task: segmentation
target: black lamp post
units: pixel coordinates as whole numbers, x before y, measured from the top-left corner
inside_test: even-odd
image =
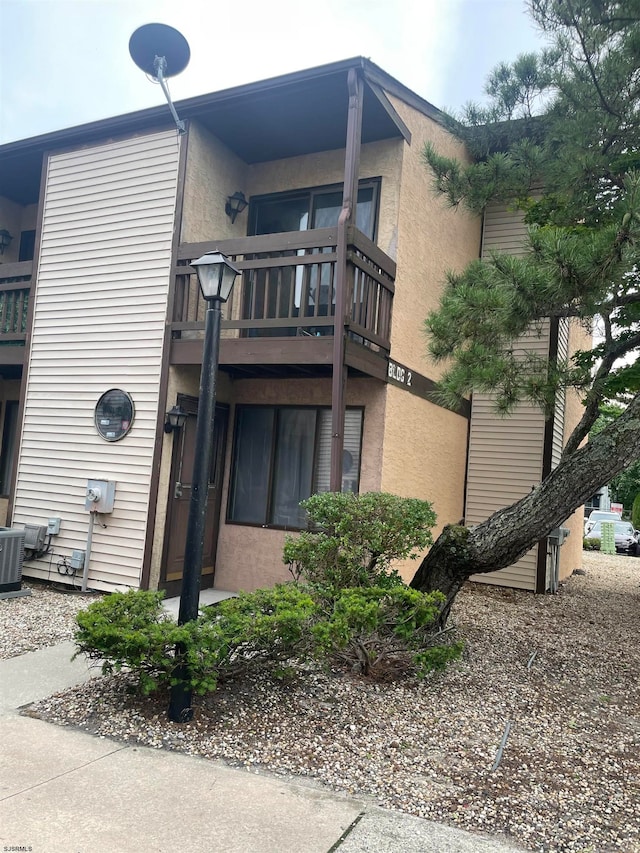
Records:
[[[201,372],[192,483],[188,518],[178,623],[182,624],[197,619],[205,529],[206,509],[212,450],[220,334],[221,304],[227,301],[239,270],[231,264],[222,253],[211,252],[190,263],[195,267],[203,296],[207,302],[203,358]],[[191,704],[192,693],[189,683],[189,672],[184,664],[176,673],[178,681],[172,688],[168,715],[173,722],[187,722],[194,716]]]

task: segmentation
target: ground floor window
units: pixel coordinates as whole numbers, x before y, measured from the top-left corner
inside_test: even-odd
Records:
[[[228,518],[232,522],[301,529],[307,523],[299,503],[314,493],[330,490],[331,409],[327,407],[255,406],[237,406],[235,421],[235,433]],[[363,409],[347,408],[345,418],[342,490],[357,492],[359,483]]]

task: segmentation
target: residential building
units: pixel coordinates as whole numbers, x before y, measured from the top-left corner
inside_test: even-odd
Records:
[[[441,370],[428,361],[422,320],[438,303],[447,270],[461,270],[493,241],[514,234],[514,251],[521,249],[522,221],[513,211],[489,211],[483,219],[445,206],[434,194],[421,151],[428,140],[446,154],[466,158],[462,144],[447,131],[438,110],[366,59],[356,58],[180,102],[175,106],[188,131],[178,135],[166,105],[0,146],[0,227],[15,236],[0,259],[1,519],[15,526],[61,520],[49,552],[25,565],[25,575],[77,584],[82,571],[76,551],[88,551],[88,585],[92,589],[160,588],[176,595],[181,582],[203,342],[204,306],[190,262],[211,249],[225,252],[242,271],[224,312],[202,585],[233,591],[272,584],[289,576],[281,558],[284,536],[305,525],[298,501],[317,490],[387,491],[433,501],[439,529],[464,517],[473,522],[528,490],[554,462],[578,403],[561,400],[550,423],[531,410],[505,430],[492,417],[480,395],[450,412],[433,395]],[[485,579],[543,592],[544,543],[525,567]],[[90,480],[116,484],[112,510],[95,515],[86,494]],[[580,564],[581,524],[572,519],[570,539],[562,549],[561,577]],[[166,412],[178,404],[188,415],[180,430],[165,432]],[[229,200],[241,192],[250,202],[245,211],[230,217]],[[560,339],[551,327],[535,344],[545,350]],[[343,199],[358,198],[351,217],[343,215]],[[524,447],[529,457],[524,473],[516,463]],[[560,336],[568,352],[574,344],[567,328]],[[400,566],[409,579],[414,562]]]

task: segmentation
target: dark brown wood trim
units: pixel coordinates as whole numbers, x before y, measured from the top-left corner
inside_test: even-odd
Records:
[[[364,253],[368,259],[374,263],[387,273],[391,278],[395,279],[397,270],[397,266],[394,260],[383,251],[377,244],[372,241],[362,232],[352,225],[349,229],[348,234],[348,243]]]
[[[272,318],[245,320],[222,320],[221,329],[259,329],[282,328],[305,328],[309,326],[318,327],[333,327],[335,319],[331,316],[323,317],[310,315],[293,318]],[[197,322],[186,321],[188,322],[175,322],[171,324],[174,331],[190,330],[195,331],[203,331],[205,325],[203,321]],[[371,334],[367,330],[367,336]]]
[[[49,153],[45,152],[42,159],[40,185],[35,234],[34,255],[32,262],[32,276],[26,328],[26,334],[23,352],[23,367],[22,372],[17,423],[15,451],[11,474],[10,487],[10,496],[7,511],[7,524],[10,524],[14,505],[18,460],[20,450],[23,421],[26,402],[26,392],[32,333],[34,310],[37,288],[37,282],[42,236],[42,229],[44,213],[44,203],[47,178]]]
[[[177,255],[177,260],[191,260],[211,251],[217,250],[229,256],[278,251],[287,251],[333,245],[337,245],[337,228],[324,228],[305,231],[283,232],[273,234],[223,239],[223,240],[194,243],[181,243]],[[180,267],[178,273],[184,273],[184,268]]]
[[[435,405],[445,408],[437,399],[438,389],[437,382],[389,358],[386,379],[388,383],[402,388],[407,391],[426,400]],[[467,419],[471,417],[471,404],[469,400],[463,400],[457,409],[451,411]]]
[[[303,337],[222,339],[220,343],[220,355],[219,362],[221,367],[236,365],[332,365],[332,348],[333,338],[329,336],[323,337]],[[171,363],[175,365],[200,365],[202,361],[203,339],[177,339],[171,341]]]
[[[347,251],[347,261],[357,267],[377,282],[391,294],[395,294],[395,286],[393,281],[378,272],[375,266],[365,258],[357,254],[353,251]]]
[[[387,360],[384,355],[348,339],[347,338],[345,350],[345,364],[350,368],[366,375],[382,381],[386,381],[387,371]]]
[[[446,126],[444,113],[409,89],[397,80],[386,73],[378,66],[364,58],[363,65],[365,78],[369,84],[376,83],[385,91],[395,96],[424,115],[432,119],[441,125]]]
[[[472,394],[469,404],[469,415],[467,423],[466,448],[466,457],[465,472],[463,490],[463,513],[462,524],[465,524],[466,512],[466,507],[469,473],[469,455],[470,447],[471,425],[471,417],[473,396]]]
[[[347,369],[345,363],[346,325],[348,226],[352,223],[357,202],[364,90],[362,74],[353,68],[348,71],[348,87],[349,95],[345,152],[345,163],[343,205],[339,218],[337,247],[338,259],[336,263],[335,324],[333,343],[332,388],[332,428],[330,490],[340,492],[342,485],[342,469],[345,405],[345,392]]]
[[[362,325],[350,321],[347,327],[349,331],[382,348],[385,352],[389,352],[389,341],[376,333],[367,329]]]
[[[167,406],[167,394],[171,355],[171,321],[173,314],[175,276],[170,275],[159,387],[158,402],[149,502],[140,586],[143,590],[149,587],[157,511],[160,472],[164,433],[163,428]],[[187,133],[181,136],[176,193],[176,198],[170,269],[175,266],[181,235],[189,134],[189,123],[186,122]]]
[[[407,143],[410,145],[412,136],[410,131],[390,102],[383,89],[375,82],[365,76],[366,82],[369,88],[396,126]]]
[[[33,260],[8,263],[0,263],[0,281],[9,278],[31,276],[33,275],[34,264]],[[16,289],[16,284],[21,284],[13,282],[2,285],[2,289]],[[24,282],[25,285],[29,283]]]
[[[555,418],[555,409],[553,414],[545,423],[543,443],[542,474],[542,481],[551,473],[553,446],[553,438]],[[535,593],[544,593],[546,589],[547,545],[547,538],[539,540],[538,546]],[[558,351],[559,323],[558,318],[552,318],[550,322],[550,332],[549,355],[550,362],[554,362],[557,358]]]
[[[0,365],[14,366],[25,365],[26,363],[26,345],[21,345],[19,346],[0,346]],[[8,340],[15,336],[2,335],[2,340]],[[18,340],[25,341],[25,336],[19,336]]]
[[[167,534],[171,524],[172,491],[171,484],[167,494],[167,499],[165,507],[165,529],[161,557],[161,571],[159,577],[159,584],[164,591],[166,597],[180,596],[182,580],[173,582],[163,583],[163,577],[162,566],[166,566],[168,557],[169,545],[169,538]],[[188,413],[197,414],[197,398],[189,395],[178,393],[176,403]],[[171,441],[172,446],[171,453],[171,468],[172,468],[179,445],[182,440],[182,430],[173,430]],[[175,583],[175,590],[171,589]]]

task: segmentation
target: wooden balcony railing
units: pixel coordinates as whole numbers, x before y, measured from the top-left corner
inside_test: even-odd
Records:
[[[213,243],[185,244],[180,247],[176,279],[172,329],[175,338],[200,336],[204,326],[205,305],[190,261],[215,248],[229,257],[242,272],[242,281],[236,284],[230,300],[223,310],[222,337],[258,337],[321,336],[334,335],[337,251],[337,228],[329,228],[226,240]],[[352,227],[348,232],[345,322],[350,337],[369,347],[389,352],[392,304],[394,289],[395,263],[361,232]]]
[[[32,261],[0,265],[0,345],[17,345],[24,344],[27,330],[28,313],[31,284]]]

